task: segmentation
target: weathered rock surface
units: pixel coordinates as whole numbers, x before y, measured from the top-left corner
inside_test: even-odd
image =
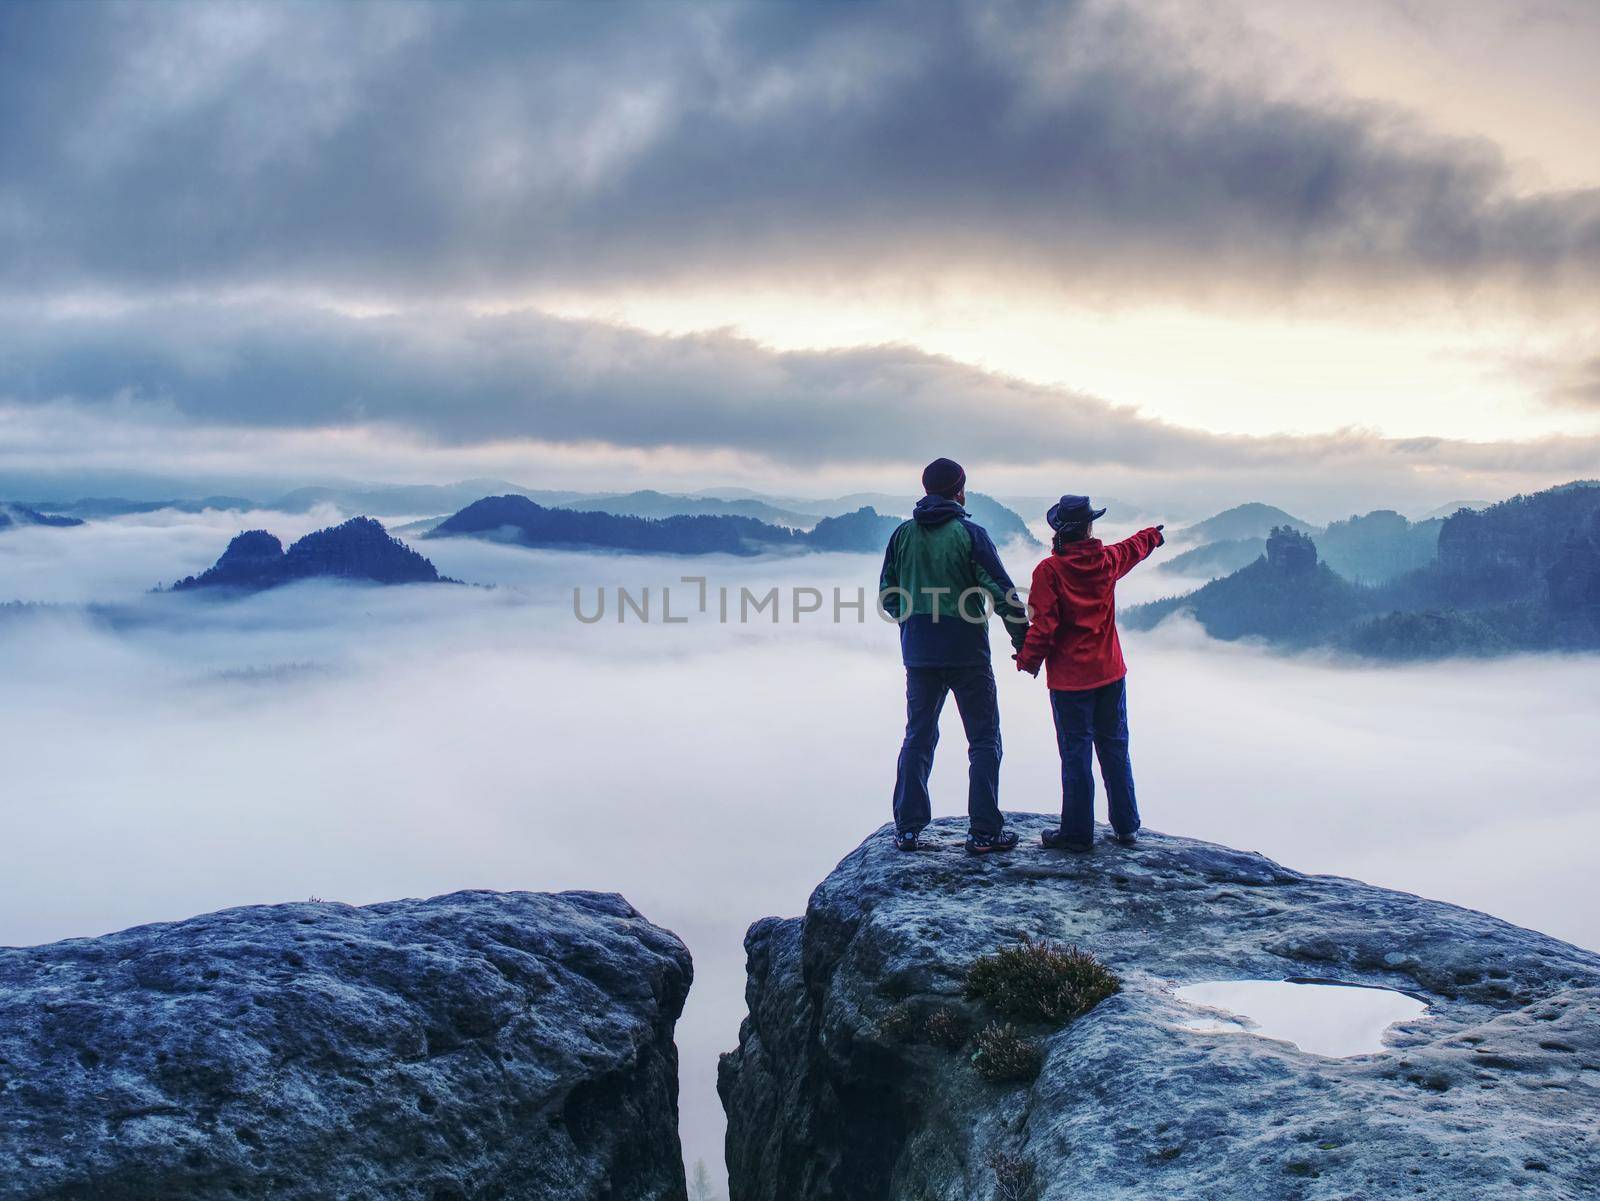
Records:
[[[249,907],[40,947],[0,950],[0,1199],[421,1199],[682,1201],[685,1186],[677,1128],[677,1065],[672,1033],[692,977],[689,955],[676,936],[651,925],[615,894],[464,893],[361,907],[319,902]]]
[[[1600,1194],[1600,955],[1468,910],[1344,879],[1299,875],[1257,855],[1155,834],[1130,851],[1105,844],[1091,857],[1044,851],[1036,842],[1045,818],[1016,816],[1025,844],[1010,856],[975,860],[962,855],[960,822],[935,822],[933,848],[902,855],[881,831],[843,861],[812,896],[805,919],[764,919],[747,934],[749,1015],[721,1068],[733,1201],[952,1201],[994,1197],[1188,1199],[1590,1198]],[[915,1036],[921,1016],[950,1008],[973,1030],[993,1015],[962,996],[963,975],[976,957],[1026,936],[1076,942],[1119,972],[1124,990],[1061,1029],[1029,1028],[1045,1045],[1044,1068],[1032,1083],[989,1084],[971,1066],[971,1044],[948,1051]],[[1429,1016],[1390,1029],[1384,1054],[1329,1060],[1251,1033],[1191,1033],[1197,1013],[1172,995],[1174,985],[1239,978],[1334,980],[1399,989],[1431,1004]],[[1004,1191],[989,1160],[997,1153],[1033,1169],[1034,1187]]]

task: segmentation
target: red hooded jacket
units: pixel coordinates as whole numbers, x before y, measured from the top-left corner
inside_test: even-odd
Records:
[[[1040,563],[1034,571],[1028,601],[1032,616],[1026,639],[1017,657],[1018,669],[1033,672],[1043,663],[1049,689],[1071,691],[1097,688],[1123,678],[1127,674],[1115,622],[1114,584],[1165,541],[1160,531],[1150,527],[1107,547],[1097,538],[1070,543]]]

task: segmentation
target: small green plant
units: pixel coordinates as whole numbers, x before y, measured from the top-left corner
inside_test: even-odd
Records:
[[[976,959],[967,973],[965,988],[967,996],[981,1000],[1015,1021],[1060,1024],[1074,1019],[1121,989],[1119,978],[1094,956],[1074,946],[1066,946],[1050,941],[1024,940]]]
[[[925,1038],[931,1045],[948,1050],[956,1050],[966,1042],[969,1031],[967,1021],[955,1010],[947,1007],[938,1009],[927,1016],[924,1025]]]
[[[1030,1159],[994,1150],[986,1161],[995,1174],[996,1180],[994,1194],[995,1201],[1035,1201],[1037,1194],[1035,1166]]]
[[[972,1061],[980,1075],[991,1081],[1027,1081],[1037,1076],[1043,1061],[1043,1050],[1039,1043],[1027,1038],[1009,1023],[992,1023],[979,1032],[975,1040],[976,1047]]]

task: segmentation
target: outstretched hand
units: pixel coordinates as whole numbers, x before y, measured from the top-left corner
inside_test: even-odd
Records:
[[[1164,528],[1164,523],[1162,524],[1157,524],[1154,528],[1158,534],[1159,538],[1158,545],[1165,545]]]

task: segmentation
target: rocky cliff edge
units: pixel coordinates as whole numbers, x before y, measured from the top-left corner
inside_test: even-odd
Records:
[[[721,1068],[733,1201],[901,1201],[1125,1199],[1583,1198],[1600,1195],[1600,956],[1476,912],[1344,879],[1303,875],[1251,853],[1150,833],[1132,850],[1105,844],[1090,857],[1045,851],[1036,841],[1046,819],[1017,815],[1023,846],[1010,855],[972,859],[961,853],[961,822],[935,822],[925,851],[898,853],[882,829],[844,860],[813,894],[804,918],[760,921],[747,934],[749,1015]],[[1174,986],[1231,979],[1312,979],[1396,989],[1428,1003],[1426,1016],[1388,1029],[1382,1053],[1328,1059],[1250,1032],[1204,1033]],[[970,991],[968,972],[978,958],[1028,939],[1087,949],[1120,977],[1121,989],[1069,1022],[1016,1022],[1011,1033],[1038,1048],[1032,1079],[990,1080],[980,1069],[979,1034],[1005,1016]]]

